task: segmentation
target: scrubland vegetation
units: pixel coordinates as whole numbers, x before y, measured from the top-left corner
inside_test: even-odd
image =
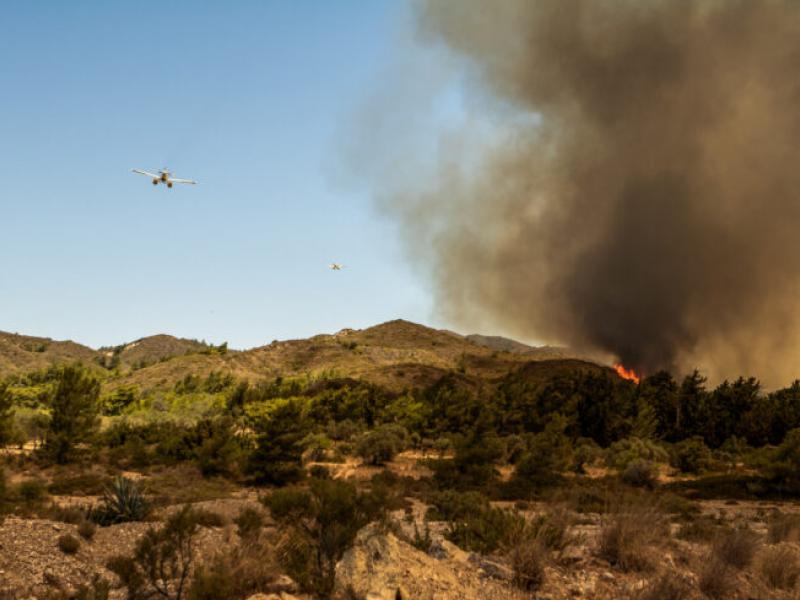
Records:
[[[320,598],[357,593],[336,587],[336,566],[363,527],[373,521],[423,552],[434,553],[440,536],[467,552],[499,560],[511,573],[506,582],[527,594],[544,588],[555,572],[568,572],[578,545],[608,571],[645,582],[625,594],[640,598],[735,597],[738,578],[744,577],[774,594],[795,593],[800,575],[800,518],[790,508],[800,492],[800,382],[765,394],[755,379],[740,379],[710,388],[696,371],[678,382],[662,371],[633,384],[604,369],[555,371],[553,375],[531,377],[524,364],[496,378],[477,382],[455,368],[427,385],[392,390],[365,380],[328,375],[280,377],[248,382],[221,371],[186,376],[168,387],[104,386],[105,369],[70,363],[7,378],[0,387],[0,440],[6,448],[0,486],[2,513],[74,524],[77,529],[57,539],[62,554],[76,557],[93,544],[97,529],[127,523],[148,523],[131,554],[111,557],[106,565],[129,598],[241,598],[273,588],[288,574],[299,592]],[[702,501],[751,502],[786,502],[756,516],[729,521],[704,512]],[[194,502],[229,497],[238,490],[254,494],[260,501],[227,518],[195,507]],[[207,527],[229,527],[235,536],[212,555],[197,556],[198,535]],[[85,598],[108,597],[108,581],[84,582]],[[399,456],[412,466],[407,474],[395,468]],[[410,512],[415,502],[427,508],[419,519]],[[663,564],[665,551],[681,566]],[[580,530],[588,523],[595,527],[590,538]],[[68,507],[57,499],[78,496]],[[402,528],[404,511],[411,529]]]

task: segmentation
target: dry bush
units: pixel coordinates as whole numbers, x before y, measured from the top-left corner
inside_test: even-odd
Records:
[[[189,600],[215,600],[223,598],[234,600],[248,598],[253,595],[275,591],[273,587],[281,572],[272,548],[266,544],[256,541],[251,541],[240,544],[217,555],[209,562],[198,567],[188,594]]]
[[[763,579],[770,587],[788,590],[794,589],[800,576],[800,560],[796,551],[785,544],[767,548],[760,557],[759,570]]]
[[[240,510],[238,515],[233,521],[237,527],[237,533],[242,540],[249,540],[257,538],[264,524],[265,518],[264,514],[259,510],[252,507],[245,507]]]
[[[735,582],[735,574],[731,568],[727,564],[715,557],[711,557],[704,565],[698,574],[698,585],[701,591],[707,596],[715,600],[721,600],[730,598]]]
[[[690,582],[687,578],[673,571],[663,571],[659,577],[651,581],[635,598],[635,600],[683,600],[689,598],[692,593],[692,586]]]
[[[93,538],[96,531],[96,526],[93,522],[84,520],[78,525],[77,530],[79,534],[82,538],[86,540],[90,540]]]
[[[769,520],[768,527],[768,541],[773,544],[786,541],[792,542],[796,542],[800,541],[800,515],[794,514],[786,514],[778,512]]]
[[[535,539],[519,543],[508,553],[514,575],[513,581],[516,586],[527,591],[537,590],[545,581],[545,572],[544,568],[547,561],[547,550],[541,541]]]
[[[669,533],[663,514],[650,501],[649,505],[645,499],[637,499],[620,505],[604,519],[599,535],[598,544],[598,555],[613,565],[625,571],[638,571],[650,569],[655,562],[654,549]]]
[[[713,541],[712,550],[713,557],[725,564],[740,570],[746,568],[751,564],[760,544],[760,539],[758,535],[746,528],[739,528],[723,532]]]
[[[58,539],[58,544],[59,548],[63,553],[68,554],[75,554],[79,550],[80,546],[80,541],[74,536],[70,534],[63,534]]]
[[[714,518],[703,516],[685,523],[681,524],[676,534],[676,538],[694,542],[708,542],[718,536],[721,526]]]
[[[563,507],[555,507],[533,521],[530,526],[533,536],[548,550],[561,553],[574,541],[573,537],[569,533],[569,528],[573,521],[571,513]]]

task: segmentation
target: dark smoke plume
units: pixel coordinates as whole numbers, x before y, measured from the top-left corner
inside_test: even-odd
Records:
[[[469,66],[471,90],[480,109],[512,133],[478,147],[476,159],[459,164],[461,148],[470,141],[455,136],[441,142],[441,163],[424,191],[397,190],[392,204],[418,260],[431,266],[439,303],[453,322],[468,327],[479,321],[533,339],[607,352],[639,371],[699,366],[713,378],[752,373],[775,385],[800,375],[800,304],[800,3],[796,0],[431,0],[418,6],[422,33],[427,42],[442,43]]]

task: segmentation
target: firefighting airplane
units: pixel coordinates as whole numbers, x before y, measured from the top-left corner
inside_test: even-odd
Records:
[[[344,267],[344,265],[337,263],[333,263],[329,265],[330,270],[339,271]]]
[[[186,179],[174,178],[168,170],[165,168],[162,169],[156,174],[141,170],[136,169],[132,169],[132,172],[150,177],[152,178],[153,185],[157,185],[160,182],[166,184],[168,188],[172,188],[174,183],[193,184],[197,184],[197,181]]]

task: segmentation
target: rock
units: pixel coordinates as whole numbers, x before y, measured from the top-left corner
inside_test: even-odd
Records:
[[[513,573],[510,568],[498,562],[474,553],[469,555],[468,560],[470,563],[478,567],[487,576],[499,580],[510,581],[513,577]]]
[[[488,598],[509,598],[508,589],[493,589],[503,587],[488,577],[483,585],[476,575],[477,568],[466,559],[466,553],[444,543],[436,551],[442,558],[435,558],[400,540],[393,534],[382,530],[376,525],[370,525],[360,531],[352,548],[347,551],[337,566],[337,587],[341,593],[350,587],[357,594],[370,600],[432,600],[439,599],[484,600]],[[463,561],[453,558],[459,553],[465,556]],[[490,570],[495,565],[486,565]]]
[[[285,574],[281,574],[276,580],[276,581],[269,586],[269,591],[272,593],[283,593],[292,594],[298,592],[299,589],[295,581]]]
[[[617,579],[616,578],[613,574],[607,571],[601,573],[600,577],[603,581],[608,582],[613,582]]]

